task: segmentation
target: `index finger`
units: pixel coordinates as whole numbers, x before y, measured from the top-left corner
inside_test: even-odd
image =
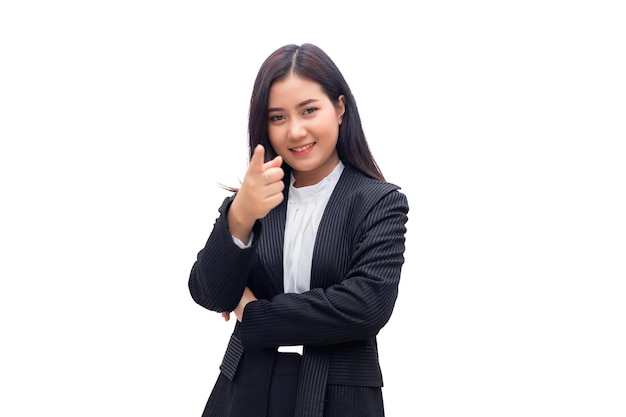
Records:
[[[263,145],[259,144],[255,147],[252,156],[250,160],[248,171],[264,172],[264,155],[265,151]]]

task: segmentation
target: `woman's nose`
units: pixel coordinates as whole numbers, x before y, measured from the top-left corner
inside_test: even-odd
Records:
[[[289,137],[292,139],[299,139],[305,137],[307,133],[304,125],[301,121],[295,120],[291,120],[289,126]]]

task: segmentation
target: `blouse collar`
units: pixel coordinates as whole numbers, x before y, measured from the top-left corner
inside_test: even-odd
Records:
[[[344,168],[344,165],[340,160],[335,168],[324,178],[316,184],[297,188],[294,185],[295,179],[293,173],[291,173],[289,195],[289,202],[296,202],[305,203],[315,201],[325,196],[329,196],[332,192],[339,179]]]

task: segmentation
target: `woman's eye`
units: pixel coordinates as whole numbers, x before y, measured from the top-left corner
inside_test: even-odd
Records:
[[[316,111],[318,109],[316,108],[313,107],[305,109],[304,114],[307,115],[305,114],[310,114]]]
[[[274,116],[270,116],[270,121],[280,121],[284,119],[282,115],[272,115]]]

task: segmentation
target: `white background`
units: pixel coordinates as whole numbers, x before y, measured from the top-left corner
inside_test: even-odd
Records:
[[[287,43],[315,42],[335,60],[354,91],[371,147],[388,180],[401,185],[411,205],[405,267],[395,314],[379,336],[387,417],[492,416],[626,416],[626,183],[624,142],[626,138],[626,16],[615,1],[517,1],[358,2],[58,1],[15,1],[0,5],[0,286],[0,416],[199,416],[213,384],[232,325],[194,303],[186,290],[189,271],[211,228],[224,193],[215,182],[236,182],[246,168],[247,107],[255,74],[267,54]]]

